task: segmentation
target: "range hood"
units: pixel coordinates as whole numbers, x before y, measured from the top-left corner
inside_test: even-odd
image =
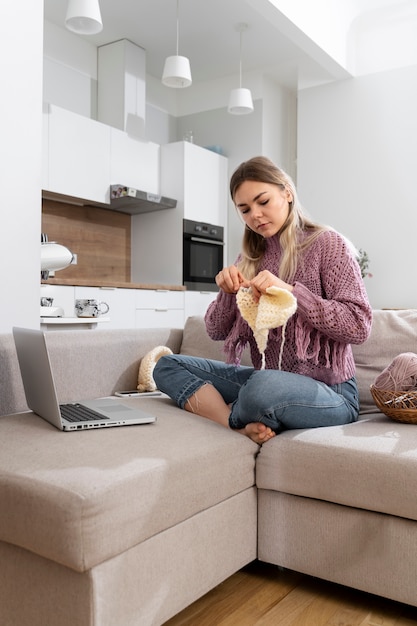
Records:
[[[157,211],[167,209],[174,209],[177,205],[177,200],[156,194],[117,184],[118,185],[110,185],[109,196],[110,194],[110,202],[100,202],[62,194],[45,190],[42,190],[42,198],[48,200],[81,206],[89,206],[107,209],[131,215]]]
[[[158,211],[159,210],[175,208],[177,204],[176,200],[155,194],[120,185],[111,185],[110,192],[110,209],[132,215],[141,213]]]

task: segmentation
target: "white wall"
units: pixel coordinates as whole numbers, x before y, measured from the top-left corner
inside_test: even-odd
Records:
[[[297,126],[297,98],[295,94],[281,87],[273,80],[264,75],[263,82],[263,106],[262,129],[262,154],[268,157],[287,172],[296,181],[296,148]]]
[[[347,67],[346,37],[350,22],[354,13],[349,0],[316,0],[312,2],[308,0],[294,2],[294,0],[268,0],[270,4],[284,14],[300,31],[300,37],[303,32],[339,63],[343,66]],[[251,0],[253,4],[258,4],[259,0]]]
[[[23,0],[19,2],[2,2],[0,6],[0,50],[2,58],[2,96],[0,100],[0,148],[1,178],[0,231],[2,235],[0,250],[0,269],[2,296],[2,306],[0,320],[0,332],[9,334],[13,325],[18,325],[39,328],[41,201],[42,44],[43,30],[43,0]]]
[[[416,43],[417,15],[415,0],[404,0],[394,3],[388,1],[386,7],[381,0],[367,0],[368,10],[358,15],[352,24],[348,34],[347,42],[349,63],[352,73],[356,76],[415,65],[417,61],[417,47]],[[363,0],[357,0],[361,6]]]
[[[415,275],[417,216],[417,188],[416,184],[417,148],[417,66],[375,74],[302,91],[299,95],[298,118],[298,188],[302,202],[316,220],[330,224],[350,238],[357,247],[365,249],[371,261],[369,270],[374,277],[364,279],[373,308],[417,308],[417,294]]]
[[[76,35],[45,20],[43,45],[44,59],[43,86],[43,100],[84,116],[97,120],[97,47],[85,38]]]
[[[417,64],[416,30],[417,17],[415,0],[351,0],[296,0],[246,0],[272,21],[286,34],[290,34],[292,39],[313,57],[317,53],[316,46],[355,76]]]

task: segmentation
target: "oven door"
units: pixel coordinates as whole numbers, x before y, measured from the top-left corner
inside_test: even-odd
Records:
[[[223,251],[224,245],[223,241],[207,239],[194,235],[184,233],[183,246],[183,283],[189,290],[204,291],[219,291],[215,281],[216,275],[220,272],[223,267]]]

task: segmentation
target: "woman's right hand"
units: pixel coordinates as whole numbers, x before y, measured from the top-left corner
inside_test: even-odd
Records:
[[[237,293],[238,289],[242,286],[249,286],[249,281],[247,281],[235,265],[231,265],[231,266],[223,268],[217,275],[215,279],[217,285],[220,289],[226,293],[233,294]]]

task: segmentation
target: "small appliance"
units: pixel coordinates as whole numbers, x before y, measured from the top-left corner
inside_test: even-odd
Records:
[[[67,267],[73,262],[74,257],[71,251],[64,246],[55,242],[49,242],[46,233],[41,233],[41,279],[46,280],[48,279],[50,272],[58,271]],[[40,302],[40,317],[61,317],[65,314],[63,308],[58,306],[53,306],[53,298],[45,297],[41,297]]]

